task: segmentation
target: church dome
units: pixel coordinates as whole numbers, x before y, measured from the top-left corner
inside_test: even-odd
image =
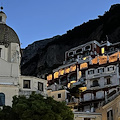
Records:
[[[0,24],[0,44],[5,45],[6,45],[6,47],[11,43],[16,43],[20,44],[19,38],[18,37],[15,31],[10,27],[5,24]]]
[[[7,25],[6,24],[6,18],[7,18],[6,14],[2,11],[0,11],[0,45],[5,45],[5,47],[8,47],[10,43],[18,43],[20,46],[20,42],[18,37],[16,33],[12,28]],[[3,7],[0,8],[3,9]]]

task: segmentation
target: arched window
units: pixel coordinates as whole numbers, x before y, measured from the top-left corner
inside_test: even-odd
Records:
[[[5,104],[5,94],[4,93],[0,93],[0,106],[4,106]]]
[[[99,86],[98,80],[94,80],[93,82],[93,86]]]

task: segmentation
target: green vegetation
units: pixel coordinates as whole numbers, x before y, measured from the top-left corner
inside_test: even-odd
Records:
[[[71,110],[66,106],[64,102],[58,102],[54,100],[50,97],[48,97],[45,99],[39,94],[34,94],[34,93],[28,98],[27,98],[24,96],[20,96],[18,97],[14,96],[13,99],[13,103],[12,107],[8,106],[4,106],[2,110],[0,110],[0,120],[73,120],[73,114]]]

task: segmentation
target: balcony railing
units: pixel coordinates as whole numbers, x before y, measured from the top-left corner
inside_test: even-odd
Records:
[[[94,84],[96,85],[92,85],[89,87],[99,87],[101,85],[98,84]]]
[[[105,82],[104,85],[108,85],[112,84],[111,80],[110,83]]]
[[[115,94],[108,98],[106,95],[105,101],[101,103],[102,106],[105,105],[113,100],[118,96],[120,95],[120,91],[118,92],[115,93]]]
[[[21,90],[19,91],[19,95],[21,95],[30,96],[32,93],[33,92],[37,93],[35,94],[40,94],[44,96],[45,96],[45,93],[42,91],[36,90],[38,91],[30,91]]]

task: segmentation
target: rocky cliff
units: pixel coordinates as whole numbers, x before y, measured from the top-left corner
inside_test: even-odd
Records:
[[[109,41],[113,43],[116,42],[120,42],[120,4],[115,4],[117,5],[112,5],[109,11],[105,12],[106,13],[102,16],[98,16],[98,18],[94,20],[89,20],[88,22],[76,27],[71,30],[67,31],[67,33],[60,36],[59,35],[52,38],[38,41],[35,42],[24,49],[23,52],[21,64],[21,72],[23,75],[38,76],[42,75],[43,74],[51,72],[52,70],[62,64],[64,60],[64,55],[65,51],[66,51],[81,44],[94,40],[96,40],[100,42],[106,40],[106,34],[108,37]]]

